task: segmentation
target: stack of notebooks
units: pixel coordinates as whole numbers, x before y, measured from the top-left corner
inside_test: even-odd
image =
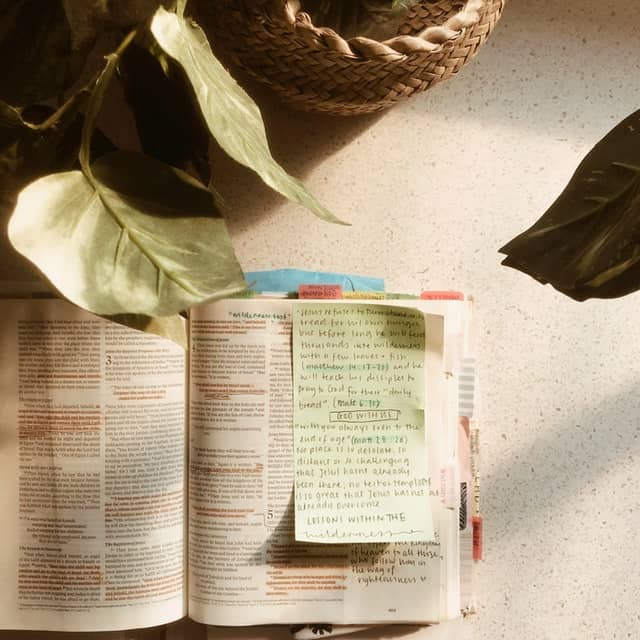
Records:
[[[6,528],[0,552],[0,619],[4,628],[73,631],[112,630],[164,624],[186,616],[209,625],[289,624],[300,638],[318,631],[311,623],[343,626],[407,622],[434,624],[474,611],[473,575],[481,554],[476,383],[471,300],[452,292],[433,292],[414,297],[386,294],[346,278],[327,284],[308,277],[301,287],[258,285],[262,294],[218,301],[192,310],[187,321],[190,347],[187,353],[169,340],[123,327],[84,312],[61,300],[4,299],[0,330],[3,365],[0,375],[0,508]]]

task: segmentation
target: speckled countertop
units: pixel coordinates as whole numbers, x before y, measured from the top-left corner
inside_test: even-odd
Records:
[[[376,117],[334,118],[293,113],[258,91],[275,153],[329,208],[353,224],[348,228],[328,225],[275,196],[244,170],[219,157],[215,167],[227,180],[220,190],[233,206],[229,222],[240,260],[247,271],[286,266],[384,276],[389,290],[415,292],[425,288],[456,288],[473,294],[477,302],[483,401],[483,510],[485,518],[485,558],[479,574],[479,615],[434,629],[403,628],[402,638],[474,640],[604,640],[640,637],[640,332],[638,328],[639,293],[617,300],[576,303],[518,273],[501,266],[497,249],[539,217],[564,186],[581,158],[613,125],[640,106],[640,21],[635,0],[510,0],[498,28],[474,61],[457,77]],[[280,630],[261,629],[240,634],[247,638],[283,637]],[[386,630],[365,637],[398,637],[399,631]],[[11,632],[0,638],[45,637]]]
[[[497,249],[536,220],[561,191],[583,155],[617,122],[640,107],[640,20],[634,0],[511,0],[492,38],[459,76],[379,116],[351,120],[292,115],[277,108],[267,111],[277,153],[330,207],[353,223],[351,229],[322,224],[257,187],[247,190],[232,183],[229,198],[253,213],[234,216],[232,226],[241,260],[247,269],[293,266],[383,275],[390,290],[405,291],[451,287],[472,293],[477,298],[483,402],[485,557],[480,573],[480,614],[459,625],[411,632],[410,638],[472,638],[476,640],[584,640],[640,637],[640,369],[639,294],[608,301],[575,302],[519,273],[501,266]]]

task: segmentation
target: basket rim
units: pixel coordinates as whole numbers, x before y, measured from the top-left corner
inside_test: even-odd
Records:
[[[490,35],[499,19],[508,0],[483,0],[481,9],[478,0],[418,0],[399,26],[396,38],[390,38],[396,49],[388,46],[390,40],[380,41],[363,38],[343,39],[331,28],[313,26],[310,16],[301,9],[301,0],[217,0],[221,4],[208,14],[214,39],[229,63],[243,69],[256,79],[270,86],[287,102],[301,109],[338,115],[355,115],[382,110],[453,76],[472,58]],[[442,31],[442,24],[448,24],[448,38],[432,47],[425,47],[422,37],[419,50],[409,46],[405,53],[397,43],[408,42],[407,35],[414,38],[435,26]],[[463,22],[447,22],[459,16],[461,9],[478,11],[478,18],[465,27]],[[450,27],[458,25],[458,32]],[[433,29],[426,34],[434,36]]]
[[[489,13],[501,14],[505,0],[466,0],[463,8],[451,16],[440,25],[426,27],[416,35],[397,35],[382,41],[360,36],[345,39],[331,27],[316,27],[313,23],[310,15],[303,10],[300,0],[270,0],[263,3],[262,12],[265,19],[273,22],[284,23],[309,46],[344,56],[354,61],[361,60],[382,59],[386,62],[398,62],[414,56],[436,55],[452,48],[465,39],[467,32],[483,21]],[[432,4],[427,0],[421,0],[417,6]]]

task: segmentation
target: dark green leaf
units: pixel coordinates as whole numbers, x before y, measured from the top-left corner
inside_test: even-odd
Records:
[[[162,66],[157,56],[144,46],[133,43],[124,54],[118,68],[125,91],[125,96],[133,112],[141,145],[146,154],[184,170],[192,168],[203,183],[208,184],[210,178],[209,163],[209,132],[192,95],[192,89],[181,68],[166,56]],[[162,51],[158,49],[157,54],[165,56]]]
[[[86,50],[73,50],[71,39],[71,33],[61,2],[57,0],[24,0],[17,2],[2,2],[2,20],[0,28],[0,59],[4,62],[0,66],[0,99],[12,104],[21,106],[58,96],[74,82],[82,70],[86,57]]]
[[[153,13],[161,2],[157,0],[63,0],[64,10],[73,35],[74,46],[84,45],[96,40],[103,31],[127,29],[145,22]]]
[[[640,289],[640,110],[621,122],[594,147],[581,163],[563,192],[540,219],[531,227],[499,250],[507,255],[502,264],[524,271],[541,282],[552,284],[556,289],[577,300],[595,297],[604,298],[617,297]]]
[[[102,157],[92,165],[90,176],[78,171],[49,175],[31,184],[21,192],[9,226],[9,236],[16,249],[33,262],[62,294],[77,305],[101,315],[136,314],[151,316],[168,316],[194,305],[243,290],[245,282],[231,245],[224,221],[216,211],[211,193],[188,175],[156,160],[136,153],[116,152]]]
[[[392,0],[392,7],[394,10],[403,9],[408,9],[415,5],[420,0]]]
[[[305,0],[304,9],[311,15],[314,25],[331,28],[347,39],[355,37],[366,37],[377,40],[384,40],[397,34],[398,28],[406,16],[409,9],[418,0],[350,0],[346,2],[342,0]]]

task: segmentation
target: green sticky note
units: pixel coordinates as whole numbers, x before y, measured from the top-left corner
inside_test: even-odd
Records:
[[[359,542],[426,541],[434,539],[429,493],[429,478],[425,432],[425,322],[423,313],[411,308],[371,304],[327,303],[299,303],[293,309],[294,441],[295,463],[295,540],[331,543]]]

